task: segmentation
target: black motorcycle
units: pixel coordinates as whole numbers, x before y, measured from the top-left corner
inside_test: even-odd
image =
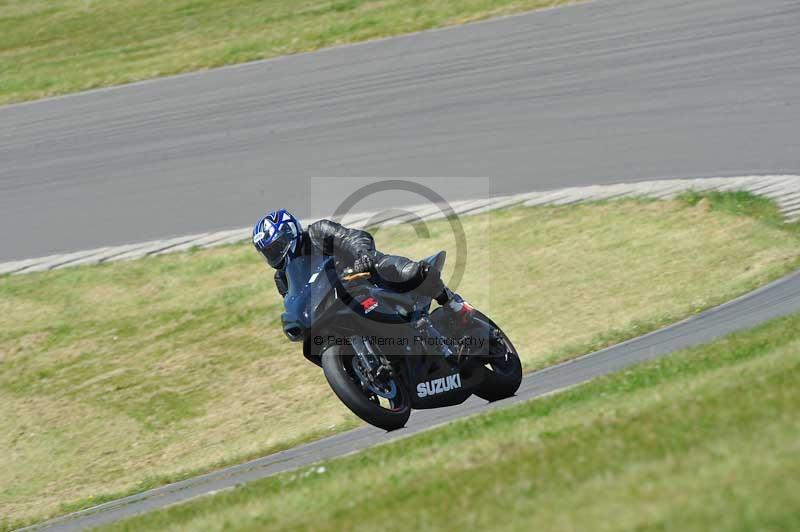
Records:
[[[521,383],[522,369],[518,355],[510,340],[492,320],[477,310],[467,323],[457,323],[454,315],[440,307],[430,313],[431,299],[412,291],[402,293],[395,291],[369,274],[351,274],[346,270],[339,272],[332,257],[302,256],[291,260],[286,269],[289,290],[284,299],[285,311],[282,315],[283,330],[290,340],[303,342],[303,356],[322,368],[329,384],[340,400],[361,419],[387,431],[405,426],[412,409],[435,408],[460,404],[473,394],[492,402],[514,395]],[[447,254],[443,251],[424,260],[441,272]]]

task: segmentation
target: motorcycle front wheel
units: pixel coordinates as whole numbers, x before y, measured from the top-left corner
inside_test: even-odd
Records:
[[[411,413],[411,402],[407,391],[402,383],[392,378],[380,389],[374,388],[360,377],[360,370],[358,358],[349,346],[330,346],[321,354],[321,362],[325,377],[336,395],[348,408],[360,418],[370,424],[388,431],[404,427]]]

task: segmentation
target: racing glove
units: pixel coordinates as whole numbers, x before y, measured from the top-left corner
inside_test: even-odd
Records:
[[[353,262],[353,273],[363,273],[372,272],[375,267],[375,257],[371,254],[364,253]]]

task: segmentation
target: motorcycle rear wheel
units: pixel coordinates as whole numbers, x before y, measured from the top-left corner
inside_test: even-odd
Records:
[[[516,393],[521,383],[523,374],[521,362],[518,354],[510,340],[500,328],[487,316],[480,314],[480,318],[494,326],[499,334],[499,340],[505,348],[504,356],[491,356],[487,361],[484,380],[475,392],[476,396],[491,402],[511,397]]]
[[[321,354],[321,362],[325,377],[336,395],[348,408],[360,418],[370,424],[388,431],[395,430],[404,427],[411,414],[411,402],[408,393],[403,384],[395,379],[396,394],[387,407],[382,406],[376,394],[364,387],[352,367],[354,354],[349,346],[330,346]]]

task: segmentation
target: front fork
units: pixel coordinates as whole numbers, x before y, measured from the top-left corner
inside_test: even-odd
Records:
[[[356,355],[359,359],[362,365],[367,371],[367,377],[371,382],[375,379],[384,380],[391,375],[391,367],[383,356],[376,353],[372,345],[359,336],[352,336],[350,340]]]

